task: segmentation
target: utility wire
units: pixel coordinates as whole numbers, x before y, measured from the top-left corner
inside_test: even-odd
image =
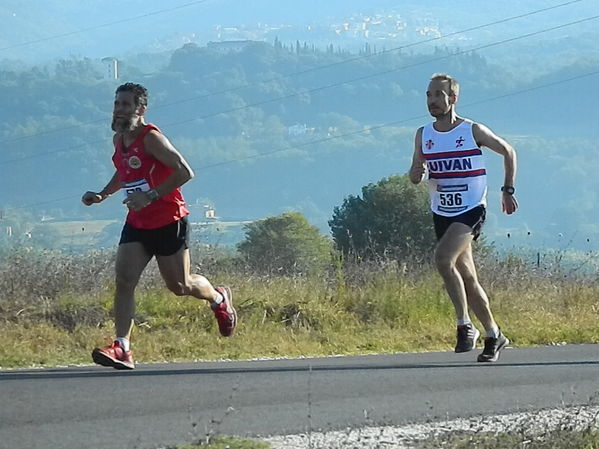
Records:
[[[116,25],[130,22],[149,17],[159,15],[164,13],[182,9],[187,7],[205,3],[210,0],[196,0],[198,1],[189,2],[184,4],[147,13],[140,15],[89,27],[74,31],[55,35],[16,44],[0,48],[0,51],[2,51],[31,45],[83,33],[109,27]]]
[[[254,159],[294,149],[298,149],[309,146],[371,132],[377,130],[407,123],[416,120],[428,119],[429,115],[424,114],[370,127],[347,133],[293,145],[262,153],[233,159],[220,162],[199,167],[198,170],[210,169],[238,162],[245,160]],[[461,105],[460,108],[464,109],[486,103],[520,95],[533,91],[546,88],[589,77],[599,75],[599,70],[540,85],[516,91],[509,93],[475,101]],[[66,197],[40,202],[12,208],[10,209],[27,209],[72,199],[80,197],[77,195],[72,195]]]
[[[341,86],[393,73],[415,67],[443,60],[452,58],[456,56],[466,54],[520,40],[528,38],[552,31],[594,20],[599,19],[599,15],[590,17],[540,30],[522,35],[464,50],[459,51],[448,55],[437,57],[379,72],[354,78],[344,81],[332,83],[324,86],[308,89],[277,97],[213,113],[203,115],[198,117],[166,124],[165,126],[177,126],[227,113],[236,112],[246,109],[296,97],[314,93]]]
[[[266,156],[294,149],[298,149],[307,146],[328,142],[334,140],[371,132],[372,131],[399,125],[419,119],[425,119],[430,116],[424,114],[369,127],[355,131],[347,133],[306,142],[262,153],[229,160],[199,167],[198,170],[210,169],[224,165],[226,165],[244,160],[252,159]],[[512,97],[533,91],[561,84],[575,80],[592,76],[599,75],[599,70],[553,82],[548,83],[509,93],[464,104],[459,107],[465,109],[474,106],[509,97]]]
[[[164,128],[171,126],[178,126],[196,121],[246,109],[317,92],[323,91],[328,89],[393,73],[403,70],[431,63],[480,50],[489,48],[524,39],[571,26],[598,19],[599,15],[589,17],[528,33],[507,39],[460,51],[451,54],[430,59],[407,65],[401,66],[391,69],[351,79],[293,93],[278,97],[244,105],[226,110],[220,111],[181,121],[174,122],[163,125]],[[20,161],[58,153],[91,145],[106,142],[106,140],[101,140],[74,146],[66,147],[48,152],[44,152],[18,158],[0,161],[0,166]]]
[[[160,105],[160,107],[165,107],[207,98],[215,95],[224,94],[255,86],[282,80],[288,78],[338,66],[349,63],[380,56],[381,55],[414,47],[448,38],[454,36],[482,29],[548,11],[554,9],[570,5],[584,0],[573,0],[568,2],[553,6],[506,18],[439,36],[380,51],[373,54],[362,55],[323,65],[287,74],[279,75],[266,80],[249,83],[243,85],[209,93],[198,96]]]
[[[441,40],[450,37],[486,28],[492,26],[527,17],[577,3],[586,0],[573,0],[567,2],[517,15],[480,25],[443,35],[427,39],[380,51],[374,54],[364,55],[359,56],[287,74],[279,75],[266,80],[243,84],[243,85],[217,91],[168,103],[159,104],[151,108],[155,110],[176,105],[208,98],[213,96],[225,94],[252,87],[286,79],[292,77],[306,74],[345,64],[379,56],[383,54],[399,51],[409,48]],[[95,124],[105,120],[104,118],[76,125],[48,130],[37,133],[12,138],[8,140],[0,141],[0,144],[6,144],[25,139],[73,129],[87,125]]]

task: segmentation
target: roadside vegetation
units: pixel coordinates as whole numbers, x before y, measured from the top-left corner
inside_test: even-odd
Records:
[[[136,325],[132,339],[137,363],[344,355],[452,350],[455,342],[454,312],[441,280],[430,262],[433,238],[426,203],[426,190],[410,185],[405,177],[394,176],[364,187],[361,197],[348,197],[334,212],[330,222],[332,239],[326,238],[299,213],[288,213],[246,224],[246,239],[235,248],[212,246],[195,241],[191,248],[194,271],[204,274],[215,284],[231,285],[240,322],[233,338],[220,338],[214,317],[206,302],[173,295],[165,288],[154,261],[150,263],[137,289]],[[3,343],[0,347],[0,369],[91,364],[91,349],[108,344],[113,337],[114,248],[75,254],[20,244],[0,244],[0,325]],[[496,318],[514,346],[589,343],[599,343],[598,308],[599,288],[595,270],[599,254],[562,251],[500,253],[482,238],[475,248],[479,275],[489,295]],[[498,436],[485,434],[452,435],[428,447],[535,448],[597,448],[597,433],[566,428],[545,435],[551,441],[509,433]],[[262,442],[220,439],[196,447],[260,449]]]
[[[244,439],[229,437],[218,437],[212,441],[204,444],[199,442],[197,444],[169,447],[165,449],[269,449],[269,445],[256,440]]]
[[[212,313],[205,302],[173,295],[164,288],[155,264],[151,263],[137,291],[136,327],[132,337],[137,361],[142,362],[231,359],[236,360],[260,357],[285,357],[450,350],[455,342],[452,306],[433,267],[421,262],[381,260],[360,263],[345,260],[340,256],[318,274],[282,276],[256,273],[245,266],[243,260],[234,255],[193,251],[197,268],[217,284],[231,284],[240,320],[235,338],[220,339]],[[0,307],[3,344],[0,348],[0,367],[7,368],[91,363],[90,352],[94,346],[107,344],[113,336],[112,307],[114,250],[78,255],[68,255],[24,248],[12,248],[1,258],[0,285],[3,296]],[[584,275],[558,266],[537,268],[533,263],[512,256],[499,260],[491,254],[481,259],[480,276],[489,293],[497,319],[514,346],[599,342],[597,315],[599,288],[591,275]]]
[[[423,186],[413,186],[405,176],[393,176],[363,187],[361,196],[349,196],[336,208],[330,221],[332,240],[325,237],[299,213],[288,213],[246,224],[246,238],[234,248],[203,245],[197,241],[191,246],[194,270],[207,276],[215,284],[231,285],[240,322],[234,338],[220,339],[213,315],[206,302],[172,295],[164,286],[154,261],[150,263],[137,290],[136,326],[132,338],[137,362],[148,362],[312,356],[450,350],[455,343],[454,311],[435,268],[430,265],[433,236],[427,205],[427,192]],[[3,343],[0,349],[0,368],[90,364],[90,351],[96,346],[106,345],[113,337],[114,248],[75,254],[20,244],[0,245],[0,321]],[[599,342],[596,265],[599,255],[592,253],[574,255],[558,251],[541,256],[524,253],[500,254],[482,238],[476,248],[480,277],[489,295],[496,318],[514,346]]]
[[[538,434],[529,434],[518,432],[503,433],[457,434],[452,434],[444,438],[431,440],[417,449],[436,449],[440,448],[451,449],[564,449],[599,449],[599,434],[596,429],[589,427],[583,430],[564,429]]]
[[[443,434],[433,436],[425,440],[415,441],[411,443],[403,442],[401,447],[408,447],[412,449],[564,449],[599,449],[599,433],[593,423],[587,423],[582,426],[575,414],[567,418],[563,418],[553,428],[544,430],[539,428],[539,424],[532,415],[518,425],[512,426],[511,430],[504,432],[478,431],[474,430],[470,431],[449,432],[445,429]],[[228,437],[218,437],[206,442],[199,441],[193,444],[180,446],[171,446],[165,449],[282,449],[282,446],[256,440]],[[373,442],[371,437],[365,438],[348,438],[346,442],[342,436],[331,445],[335,448],[343,448],[366,449],[395,447],[388,439],[380,444]],[[307,447],[315,449],[331,449],[318,443],[308,443]]]

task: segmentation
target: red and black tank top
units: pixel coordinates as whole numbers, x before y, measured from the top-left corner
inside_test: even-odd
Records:
[[[122,186],[122,190],[125,197],[135,191],[147,191],[161,184],[174,171],[144,151],[144,138],[151,130],[160,131],[155,125],[148,123],[132,144],[125,148],[122,135],[119,137],[115,145],[115,150],[112,159]],[[184,217],[189,213],[182,195],[181,189],[178,188],[166,194],[139,211],[129,210],[126,220],[130,226],[140,229],[156,229],[170,224]]]

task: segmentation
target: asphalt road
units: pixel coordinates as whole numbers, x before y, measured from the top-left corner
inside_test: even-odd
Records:
[[[133,371],[124,372],[98,366],[72,367],[37,370],[0,371],[0,448],[58,448],[67,449],[154,448],[197,441],[208,433],[248,436],[287,434],[373,425],[401,425],[440,419],[477,416],[593,403],[599,387],[599,345],[570,345],[506,350],[495,364],[475,363],[477,351],[465,354],[441,353],[402,354],[291,360],[170,364],[141,364]]]

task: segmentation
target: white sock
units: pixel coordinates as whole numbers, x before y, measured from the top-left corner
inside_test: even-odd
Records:
[[[128,339],[123,337],[119,337],[115,340],[118,341],[121,347],[125,352],[130,350],[130,343]]]
[[[486,331],[486,336],[492,338],[498,338],[499,336],[499,329],[496,327]]]
[[[215,297],[212,302],[215,304],[219,304],[223,302],[224,300],[222,294],[217,291]]]
[[[459,326],[463,325],[467,325],[471,324],[470,318],[465,320],[457,320],[457,325]]]

